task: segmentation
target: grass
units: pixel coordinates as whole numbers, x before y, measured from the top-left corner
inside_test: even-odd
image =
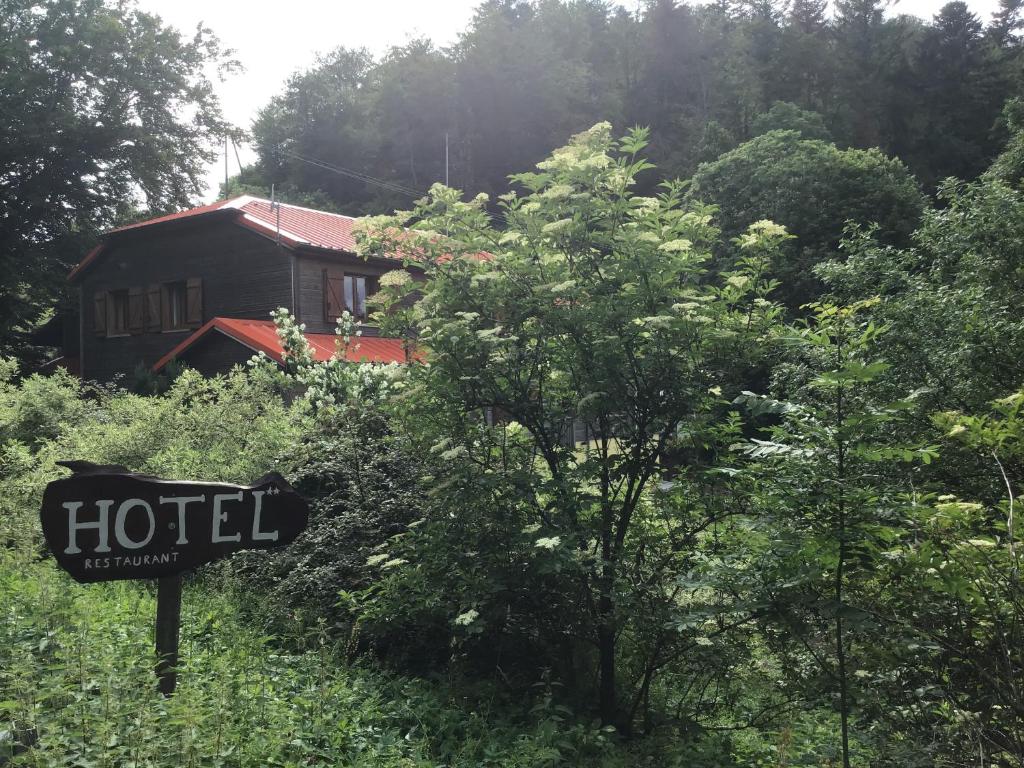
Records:
[[[13,550],[0,550],[0,765],[33,766],[378,766],[517,766],[638,764],[604,732],[568,720],[568,715],[543,697],[520,725],[473,702],[455,700],[439,686],[341,662],[325,633],[282,643],[260,632],[245,619],[245,596],[198,580],[186,585],[183,602],[181,664],[177,694],[168,699],[157,693],[153,671],[152,626],[156,600],[151,586],[137,581],[78,586],[48,561],[40,561]]]

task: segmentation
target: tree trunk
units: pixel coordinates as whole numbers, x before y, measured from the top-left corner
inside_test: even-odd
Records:
[[[607,573],[601,580],[599,602],[600,623],[598,629],[599,665],[599,705],[602,725],[617,725],[617,696],[615,675],[616,667],[615,661],[616,637],[613,614],[612,580]],[[605,564],[606,571],[610,571],[610,564]]]

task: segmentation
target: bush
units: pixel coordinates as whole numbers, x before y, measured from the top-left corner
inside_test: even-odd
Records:
[[[75,378],[61,373],[49,378],[32,376],[16,384],[7,381],[2,388],[0,467],[7,491],[0,500],[0,539],[39,547],[37,512],[46,483],[68,473],[55,462],[70,459],[122,465],[131,470],[168,478],[249,482],[271,470],[289,472],[305,419],[303,408],[289,408],[268,378],[238,370],[228,375],[206,380],[194,371],[183,374],[164,396],[145,397],[111,389],[86,387]]]
[[[339,594],[364,589],[369,583],[367,561],[387,539],[406,530],[408,525],[421,514],[422,498],[418,490],[417,462],[385,415],[371,399],[324,411],[309,422],[306,434],[293,455],[294,468],[287,478],[311,503],[309,527],[289,547],[281,551],[247,553],[231,561],[230,568],[248,584],[268,590],[279,619],[286,616],[315,624],[318,619],[337,624],[348,617],[347,605],[339,605]]]
[[[325,633],[315,634],[293,653],[279,650],[303,638],[269,638],[247,622],[239,607],[248,601],[244,595],[194,582],[186,588],[183,601],[182,652],[177,693],[167,700],[157,693],[152,668],[151,622],[155,608],[151,590],[135,581],[78,586],[48,563],[32,563],[20,553],[0,551],[0,765],[148,765],[154,768],[202,765],[241,767],[319,765],[388,768],[483,765],[495,768],[530,768],[561,766],[620,768],[641,764],[657,765],[617,744],[614,735],[574,719],[540,690],[530,711],[492,694],[472,698],[456,697],[445,687],[346,665]]]
[[[784,246],[772,263],[772,275],[782,282],[777,296],[793,309],[820,296],[823,287],[810,271],[815,264],[837,257],[847,221],[878,224],[877,235],[886,244],[905,245],[921,216],[924,200],[916,181],[899,160],[887,158],[877,150],[841,149],[825,141],[811,140],[794,130],[775,130],[750,140],[712,162],[701,165],[694,174],[687,198],[718,206],[724,241],[740,236],[750,222],[766,218],[784,226],[797,238]],[[736,259],[737,249],[723,246],[715,254],[729,264]]]

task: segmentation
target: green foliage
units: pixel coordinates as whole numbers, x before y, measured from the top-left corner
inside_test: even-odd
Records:
[[[898,717],[890,719],[889,728],[927,746],[928,751],[952,763],[972,761],[981,753],[994,765],[1015,765],[1024,760],[1024,704],[1018,684],[1024,664],[1024,586],[1021,582],[1014,502],[1021,482],[1021,410],[1024,394],[1019,391],[993,402],[988,412],[976,415],[947,412],[935,416],[936,425],[948,433],[947,441],[963,443],[978,454],[984,468],[1003,489],[1002,497],[980,504],[942,491],[915,495],[906,506],[900,530],[885,552],[873,609],[893,635],[889,652],[877,655],[867,676],[884,696],[880,706],[893,708]]]
[[[383,410],[361,389],[306,423],[304,437],[291,454],[293,467],[288,479],[311,503],[310,525],[287,549],[272,553],[253,553],[233,558],[226,567],[253,588],[267,593],[267,619],[314,624],[325,620],[337,629],[348,620],[349,603],[338,599],[367,587],[376,573],[365,564],[391,537],[401,534],[420,514],[423,503],[418,460],[409,447],[409,437],[394,426]]]
[[[33,375],[15,383],[18,367],[14,360],[0,359],[0,444],[20,443],[31,449],[36,449],[44,443],[55,439],[65,430],[93,415],[93,405],[86,399],[87,389],[78,379],[59,368],[49,377]]]
[[[16,384],[7,381],[0,390],[0,467],[7,489],[0,503],[0,541],[11,539],[25,543],[39,540],[37,511],[45,483],[67,473],[54,462],[71,459],[123,465],[132,470],[170,478],[250,482],[274,468],[286,474],[293,465],[294,448],[304,421],[303,408],[288,408],[270,379],[239,371],[209,380],[186,370],[163,396],[145,397],[113,389],[88,389],[75,378],[59,372],[50,378],[31,376]]]
[[[932,461],[935,449],[899,446],[893,435],[909,403],[880,404],[870,390],[888,364],[874,357],[874,345],[886,329],[860,317],[873,301],[851,306],[813,305],[814,315],[782,340],[799,346],[776,372],[777,395],[786,399],[759,404],[779,414],[782,420],[768,429],[769,440],[753,439],[743,450],[758,460],[757,503],[763,506],[761,524],[767,532],[761,571],[755,578],[762,586],[761,602],[770,607],[765,613],[767,641],[801,673],[792,684],[835,704],[842,726],[833,743],[839,744],[843,766],[851,765],[850,722],[857,719],[858,700],[869,697],[852,671],[858,668],[861,647],[877,643],[878,624],[864,605],[864,583],[873,581],[884,551],[897,536],[892,529],[893,508],[899,506],[898,495],[905,490],[885,469],[901,461]],[[759,401],[746,394],[741,401]]]
[[[185,205],[197,196],[213,139],[223,137],[226,128],[208,76],[209,68],[232,65],[214,37],[203,27],[188,39],[156,17],[139,11],[132,2],[115,3],[104,0],[2,0],[0,8],[0,146],[0,207],[4,209],[0,232],[0,353],[11,354],[14,330],[25,331],[56,298],[68,265],[78,262],[95,234],[131,214],[137,203],[159,213]]]
[[[743,256],[735,270],[706,281],[706,264],[718,235],[708,208],[683,205],[679,184],[668,184],[657,198],[635,194],[636,176],[650,167],[641,157],[647,135],[638,129],[615,142],[607,124],[598,124],[516,180],[528,192],[501,200],[506,227],[495,228],[482,196],[466,204],[455,191],[437,185],[414,211],[375,222],[366,249],[397,249],[427,268],[429,280],[415,310],[429,365],[411,369],[406,413],[423,453],[435,455],[434,496],[425,522],[378,559],[387,576],[361,614],[365,628],[385,633],[403,616],[408,633],[427,627],[445,628],[477,663],[504,667],[505,653],[519,653],[558,670],[560,680],[578,693],[595,691],[602,721],[628,730],[649,700],[651,681],[693,637],[672,628],[678,607],[672,576],[693,553],[692,545],[675,549],[670,541],[694,541],[721,510],[715,505],[691,504],[681,495],[654,492],[661,464],[679,455],[700,479],[707,453],[729,432],[720,394],[753,358],[779,311],[765,296],[774,286],[764,269],[786,230],[765,220],[753,224],[738,246]]]
[[[168,700],[156,692],[150,624],[155,606],[153,594],[135,583],[77,586],[48,563],[33,563],[20,554],[0,548],[0,760],[14,766],[56,765],[263,766],[327,765],[403,768],[483,764],[504,768],[565,765],[618,767],[637,764],[603,732],[576,722],[541,696],[526,723],[508,718],[494,697],[465,708],[434,686],[345,665],[327,635],[313,632],[296,651],[285,652],[275,645],[283,638],[266,637],[247,622],[240,609],[245,596],[201,581],[188,585],[183,598],[182,659],[177,692]]]
[[[1019,98],[1013,98],[1006,103],[1003,112],[1003,118],[1010,135],[1006,145],[984,174],[985,178],[1002,181],[1013,187],[1019,187],[1021,181],[1024,177],[1024,102]]]
[[[792,131],[799,133],[802,139],[811,140],[831,141],[832,137],[822,116],[817,113],[802,109],[793,103],[780,101],[773,104],[769,110],[755,118],[751,132],[755,136],[779,130]]]
[[[878,341],[878,354],[891,364],[883,379],[890,399],[916,390],[916,417],[906,426],[909,441],[935,442],[930,414],[943,411],[983,412],[989,402],[1019,388],[1023,376],[1020,361],[1024,355],[1024,326],[1018,301],[1022,285],[1021,244],[1024,240],[1024,199],[1020,192],[994,179],[968,185],[950,184],[942,188],[944,207],[927,212],[910,248],[900,249],[882,246],[864,232],[853,233],[843,247],[849,255],[845,264],[831,263],[820,272],[837,296],[847,302],[875,294],[881,299],[870,308],[873,322],[890,330]],[[949,445],[944,452],[944,466],[935,470],[942,491],[985,501],[997,499],[1005,490],[973,453]]]
[[[605,118],[618,128],[641,124],[651,128],[650,156],[666,179],[691,176],[697,165],[769,130],[797,130],[806,139],[835,140],[841,147],[873,148],[905,162],[929,190],[949,175],[972,180],[998,152],[1005,133],[994,129],[1006,100],[1016,95],[1021,52],[1012,8],[985,28],[962,1],[949,3],[930,21],[885,11],[881,0],[844,1],[828,14],[823,0],[697,3],[660,1],[641,3],[635,11],[593,0],[505,0],[481,3],[455,47],[441,51],[426,40],[414,40],[375,59],[363,50],[339,49],[293,79],[263,110],[254,130],[260,161],[242,180],[266,189],[271,183],[323,194],[347,212],[376,212],[409,205],[407,196],[309,164],[309,158],[347,168],[423,193],[435,180],[496,196],[507,191],[507,176],[540,161],[570,134]],[[810,204],[828,202],[827,190]]]
[[[696,170],[686,197],[718,206],[723,234],[730,238],[738,236],[750,222],[765,217],[784,225],[796,238],[780,250],[770,269],[782,284],[779,295],[791,309],[813,300],[821,294],[821,285],[810,270],[817,264],[835,258],[847,221],[877,225],[876,235],[884,244],[905,244],[922,213],[923,199],[916,183],[901,162],[886,157],[876,150],[842,150],[830,143],[805,139],[793,131],[776,131],[757,137]],[[735,259],[735,251],[720,248],[718,255],[728,263]]]

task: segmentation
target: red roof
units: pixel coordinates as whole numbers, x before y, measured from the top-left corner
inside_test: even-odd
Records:
[[[241,196],[119,227],[104,234],[104,239],[123,233],[170,222],[216,214],[230,218],[234,222],[274,239],[279,236],[283,244],[293,248],[301,246],[354,253],[356,247],[353,226],[357,220],[351,217],[287,204],[272,204],[271,201],[250,196]],[[68,274],[71,281],[104,251],[106,243],[101,242]]]
[[[152,367],[157,372],[210,332],[218,331],[258,353],[262,352],[279,364],[284,364],[283,349],[272,321],[215,317],[179,344]],[[388,363],[407,363],[404,342],[401,338],[357,337],[344,352],[344,359],[351,362]],[[326,361],[335,356],[338,350],[339,337],[334,334],[318,333],[304,334],[312,349],[316,361]],[[419,355],[414,353],[415,359],[420,359]]]
[[[127,231],[180,219],[188,218],[236,207],[234,203],[246,199],[243,197],[236,197],[170,214],[141,221],[115,228],[104,234],[110,234]]]
[[[280,229],[282,237],[286,236],[295,243],[354,253],[356,245],[353,229],[356,218],[290,205],[280,204]],[[243,202],[237,207],[243,212],[244,222],[276,235],[278,225],[276,209],[272,209],[270,201],[257,198],[239,198],[236,202]]]

